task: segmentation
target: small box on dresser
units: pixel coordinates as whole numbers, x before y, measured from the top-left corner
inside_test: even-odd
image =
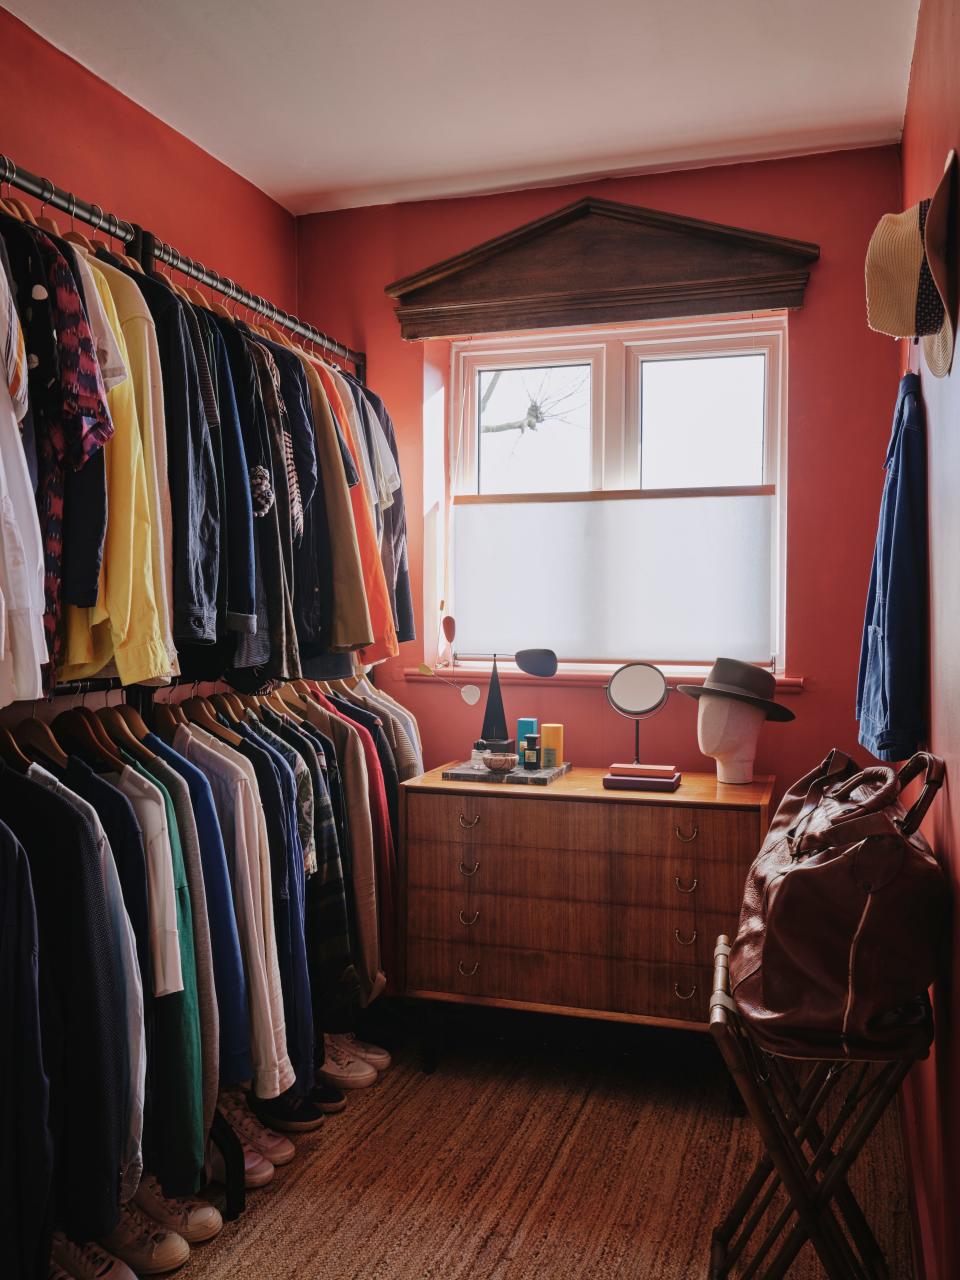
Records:
[[[577,768],[544,790],[444,781],[441,768],[402,785],[401,904],[405,962],[404,991],[410,996],[668,1025],[706,1026],[715,938],[736,931],[744,879],[768,826],[773,778],[760,778],[745,786],[719,785],[714,774],[686,774],[674,793],[614,792],[602,788],[602,769]]]

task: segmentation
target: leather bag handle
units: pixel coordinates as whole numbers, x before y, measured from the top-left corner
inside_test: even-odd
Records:
[[[924,782],[922,791],[899,825],[902,832],[907,835],[912,835],[919,827],[937,792],[942,785],[945,774],[945,765],[942,759],[927,752],[918,752],[904,765],[897,776],[898,787],[902,790],[913,778],[924,772]]]
[[[819,805],[823,797],[823,793],[831,778],[844,775],[850,767],[855,767],[850,757],[835,747],[823,761],[812,777],[805,793],[803,803],[795,821],[787,832],[787,837],[792,843],[796,838],[798,833]]]

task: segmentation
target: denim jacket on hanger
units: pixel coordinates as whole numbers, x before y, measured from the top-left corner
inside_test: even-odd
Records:
[[[919,376],[910,372],[901,379],[890,444],[885,461],[885,479],[867,603],[859,673],[856,715],[860,725],[859,742],[881,760],[896,761],[910,757],[920,746],[926,735],[928,632],[927,505],[925,424]]]

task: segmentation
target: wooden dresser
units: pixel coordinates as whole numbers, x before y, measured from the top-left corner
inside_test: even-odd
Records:
[[[577,768],[548,788],[445,782],[439,769],[403,784],[401,869],[406,995],[431,999],[532,1009],[627,1021],[681,1025],[706,1024],[715,937],[736,930],[745,875],[767,829],[773,778],[739,786],[717,784],[714,774],[686,774],[675,794],[604,791],[601,769]]]

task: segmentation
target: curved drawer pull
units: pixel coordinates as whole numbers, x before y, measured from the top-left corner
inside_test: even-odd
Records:
[[[479,867],[479,860],[478,858],[472,869],[467,869],[464,865],[462,859],[459,863],[459,872],[465,876],[471,876],[475,874]]]
[[[459,911],[459,919],[461,923],[466,926],[470,926],[476,923],[479,915],[479,910],[475,911],[472,919],[466,919],[462,910]]]
[[[679,984],[675,982],[674,986],[674,990],[676,997],[682,1000],[689,1000],[693,998],[697,990],[697,984],[693,984],[693,985],[687,994],[680,991]]]
[[[691,946],[696,942],[697,936],[697,932],[695,928],[690,938],[686,939],[681,936],[679,929],[675,929],[675,937],[678,944],[682,946]]]
[[[476,974],[479,967],[479,962],[475,963],[472,969],[468,970],[465,969],[462,960],[458,964],[459,973],[463,976],[472,976]]]
[[[689,887],[684,887],[681,883],[679,876],[675,876],[675,885],[678,891],[685,894],[690,894],[694,892],[698,885],[698,880],[695,876]]]
[[[479,822],[480,818],[479,814],[471,820],[467,821],[462,813],[459,816],[459,822],[462,828],[466,829],[470,829],[476,826]]]
[[[692,832],[689,836],[684,835],[680,830],[679,826],[675,826],[675,834],[677,839],[684,843],[691,843],[698,837],[699,829],[697,825],[694,825]]]

